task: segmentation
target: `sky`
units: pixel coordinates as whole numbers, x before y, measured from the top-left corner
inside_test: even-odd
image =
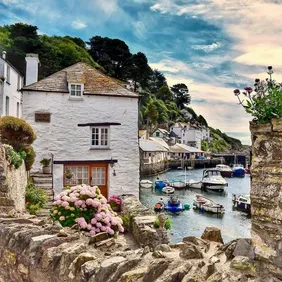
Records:
[[[57,35],[68,35],[80,37],[84,40],[96,35],[122,39],[126,42],[132,53],[140,51],[145,53],[151,67],[162,71],[165,75],[169,85],[184,83],[188,86],[192,100],[191,107],[199,114],[203,115],[211,126],[239,139],[245,144],[250,144],[249,122],[251,118],[238,103],[237,99],[233,94],[233,89],[253,85],[255,78],[266,79],[267,66],[272,65],[275,71],[274,79],[282,81],[282,30],[281,26],[282,10],[282,0],[276,0],[39,0],[0,0],[0,25],[22,22],[38,26],[40,34]]]

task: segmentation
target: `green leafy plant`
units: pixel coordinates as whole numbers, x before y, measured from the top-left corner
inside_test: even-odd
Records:
[[[24,160],[25,162],[27,172],[28,170],[29,172],[35,160],[36,154],[32,146],[28,146],[28,147],[23,148],[23,150],[26,154],[26,156]]]
[[[47,201],[47,196],[44,190],[35,187],[35,186],[30,180],[26,187],[25,199],[26,203],[26,208],[29,213],[35,215],[43,208]]]
[[[15,117],[9,116],[5,116],[0,119],[0,122],[1,142],[10,145],[17,151],[27,146],[31,145],[36,138],[36,136],[31,126],[25,121],[21,119]]]
[[[23,160],[21,154],[17,153],[13,148],[12,146],[5,144],[4,145],[6,157],[6,159],[10,165],[14,166],[17,170],[22,164]]]
[[[121,214],[118,216],[122,219],[123,223],[123,226],[125,231],[128,231],[130,227],[131,220],[134,216],[129,215],[131,214]]]
[[[50,165],[51,161],[51,159],[43,158],[40,162],[40,164],[44,167],[48,167]]]
[[[73,175],[70,170],[71,169],[66,169],[66,171],[65,175],[67,179],[71,179],[73,176]]]
[[[165,223],[165,228],[166,230],[170,230],[171,228],[171,220],[168,218],[166,218]],[[153,224],[154,229],[155,228],[159,228],[159,220],[160,219],[156,218]]]
[[[263,124],[268,122],[274,118],[282,118],[282,84],[276,82],[272,80],[268,81],[269,80],[261,81],[260,79],[256,79],[254,84],[255,88],[249,87],[245,87],[243,93],[239,89],[235,89],[234,92],[235,96],[239,99],[239,104],[245,108],[246,112],[250,114],[254,117],[253,121],[259,124]],[[269,68],[268,66],[269,72],[273,73],[271,65]],[[241,93],[244,98],[240,98]]]

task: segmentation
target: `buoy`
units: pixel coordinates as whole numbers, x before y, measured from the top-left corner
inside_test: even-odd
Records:
[[[188,204],[184,204],[184,209],[186,210],[190,210],[190,205]]]

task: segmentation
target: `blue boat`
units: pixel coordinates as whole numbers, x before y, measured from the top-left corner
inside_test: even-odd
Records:
[[[157,188],[161,189],[169,185],[169,182],[166,180],[159,180],[155,181],[155,188]]]
[[[172,195],[165,206],[165,211],[168,211],[175,214],[179,214],[179,213],[184,211],[185,209],[183,205],[177,197],[173,196]]]
[[[239,164],[234,164],[232,169],[233,171],[233,177],[245,177],[245,167],[244,169],[243,165]]]

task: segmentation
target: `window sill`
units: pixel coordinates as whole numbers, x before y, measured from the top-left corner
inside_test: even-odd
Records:
[[[83,101],[84,100],[83,97],[72,97],[70,95],[68,100],[75,101]]]
[[[92,147],[88,150],[111,150],[111,148],[109,147],[105,148],[99,147]]]
[[[5,82],[9,85],[10,85],[12,84],[8,81]]]

